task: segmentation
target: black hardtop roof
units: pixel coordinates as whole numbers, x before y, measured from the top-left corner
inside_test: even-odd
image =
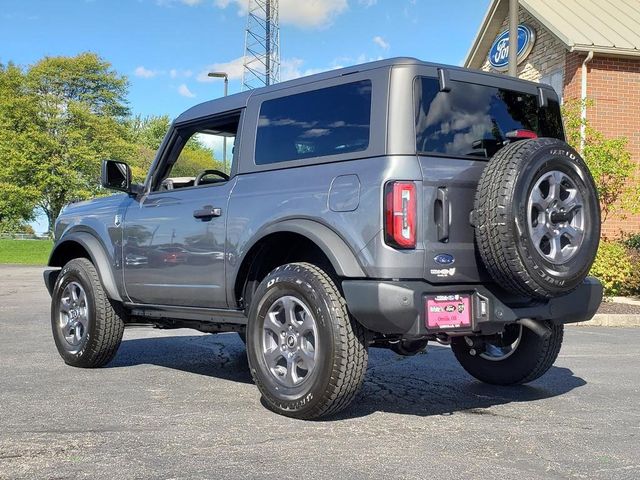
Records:
[[[246,107],[249,98],[253,95],[265,93],[339,77],[359,72],[402,65],[428,66],[450,70],[471,71],[478,74],[505,79],[505,75],[460,67],[423,61],[412,57],[395,57],[387,59],[370,62],[343,68],[331,70],[278,83],[269,86],[246,91],[204,102],[190,108],[176,118],[174,123],[181,123],[193,121],[201,118],[214,115],[221,112],[236,110]],[[514,81],[538,85],[537,83],[525,80],[506,77]]]

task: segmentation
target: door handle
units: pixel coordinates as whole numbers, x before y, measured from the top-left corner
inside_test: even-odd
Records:
[[[447,243],[449,239],[450,213],[450,208],[448,196],[448,192],[446,187],[440,187],[437,191],[437,196],[435,204],[435,210],[434,215],[437,228],[437,238],[439,242]]]
[[[220,208],[210,206],[206,206],[201,209],[195,210],[193,213],[193,217],[199,219],[203,219],[203,220],[221,216],[222,212]]]

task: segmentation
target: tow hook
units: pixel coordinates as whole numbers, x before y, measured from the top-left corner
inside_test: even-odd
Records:
[[[515,322],[527,328],[532,331],[537,335],[541,337],[546,338],[550,336],[552,332],[550,328],[543,323],[539,321],[534,320],[530,318],[523,318]]]
[[[469,348],[469,353],[471,356],[475,356],[485,351],[485,340],[480,337],[475,337],[465,336],[464,338],[465,342]]]

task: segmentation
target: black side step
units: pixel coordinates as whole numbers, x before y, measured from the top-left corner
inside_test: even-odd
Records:
[[[232,324],[241,326],[245,326],[248,320],[243,310],[191,307],[141,304],[136,304],[126,303],[124,306],[129,310],[132,316],[142,318],[147,318],[151,320],[184,320],[207,323],[220,324]]]

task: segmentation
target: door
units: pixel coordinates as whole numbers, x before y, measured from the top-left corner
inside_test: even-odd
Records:
[[[237,133],[240,115],[236,113],[228,117],[211,120],[205,124],[191,125],[176,129],[174,142],[165,149],[165,157],[158,161],[150,191],[127,209],[124,221],[124,239],[123,256],[125,289],[132,302],[144,304],[222,308],[227,308],[225,282],[225,248],[228,199],[234,182],[225,171],[224,150],[233,150],[233,142]],[[234,172],[233,163],[229,171]]]

